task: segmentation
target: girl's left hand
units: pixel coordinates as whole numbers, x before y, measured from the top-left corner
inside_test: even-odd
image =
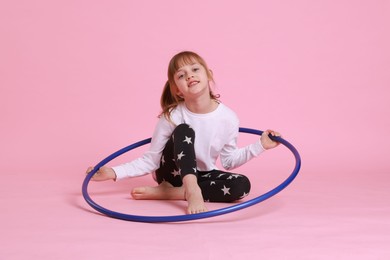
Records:
[[[274,148],[280,144],[279,142],[274,141],[270,139],[269,135],[276,136],[281,136],[280,133],[277,132],[273,130],[267,129],[269,130],[264,131],[262,135],[261,136],[261,143],[264,149],[266,149],[266,150]]]

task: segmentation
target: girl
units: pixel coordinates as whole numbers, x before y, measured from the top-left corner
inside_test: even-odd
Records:
[[[219,101],[217,96],[210,90],[210,82],[213,82],[213,76],[204,59],[194,52],[185,51],[177,54],[171,59],[168,69],[168,80],[164,87],[161,99],[162,112],[152,137],[150,148],[143,156],[131,162],[111,168],[102,166],[93,177],[93,181],[116,180],[152,173],[159,185],[155,187],[137,187],[131,192],[133,199],[155,199],[184,200],[188,201],[187,214],[193,214],[207,211],[204,201],[217,202],[232,202],[247,196],[250,190],[250,181],[243,175],[226,172],[217,169],[215,162],[219,155],[223,166],[227,170],[231,170],[245,163],[265,150],[276,147],[278,143],[271,140],[268,135],[281,136],[277,132],[270,130],[264,131],[260,139],[254,143],[242,148],[237,148],[237,141],[239,126],[239,121],[235,113]],[[89,166],[87,173],[94,169]]]

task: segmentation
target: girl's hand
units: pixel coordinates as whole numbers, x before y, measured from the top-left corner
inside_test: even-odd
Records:
[[[261,136],[261,143],[264,149],[266,149],[266,150],[274,148],[280,144],[279,142],[274,141],[270,139],[269,135],[276,136],[282,136],[277,132],[269,129],[265,131],[264,131],[262,135]]]
[[[95,173],[91,179],[91,180],[96,181],[116,180],[116,175],[113,169],[108,167],[103,166]],[[86,172],[86,174],[87,174],[93,170],[93,167],[89,167]]]

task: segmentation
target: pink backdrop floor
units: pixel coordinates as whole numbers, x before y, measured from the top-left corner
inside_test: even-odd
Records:
[[[353,172],[350,177],[335,180],[329,176],[329,172],[320,172],[315,168],[306,165],[293,183],[278,195],[255,206],[230,214],[212,218],[188,222],[152,224],[129,222],[108,218],[97,213],[86,204],[80,193],[81,176],[69,177],[69,171],[59,170],[51,177],[40,178],[31,172],[19,176],[7,177],[7,185],[1,189],[2,221],[2,246],[1,254],[3,259],[95,259],[144,257],[148,259],[248,259],[264,258],[269,259],[386,259],[390,256],[388,248],[390,237],[389,219],[390,215],[388,181],[387,173],[375,172],[368,175],[362,172]],[[137,215],[168,215],[183,214],[185,202],[149,201],[143,202],[131,200],[129,190],[135,185],[153,184],[149,175],[129,182],[105,184],[92,183],[90,189],[92,197],[99,203],[114,210]],[[245,169],[253,183],[253,192],[248,199],[265,192],[286,177],[287,173],[268,172],[255,174],[257,162]],[[227,205],[209,204],[211,210]],[[340,175],[346,173],[339,171]]]
[[[388,149],[390,145],[390,1],[382,0],[298,1],[210,1],[202,0],[189,3],[175,0],[163,1],[82,1],[16,0],[0,2],[0,175],[0,259],[296,259],[390,259],[390,165]],[[86,168],[126,145],[151,136],[159,111],[159,97],[166,78],[166,66],[173,53],[187,49],[196,51],[204,57],[213,71],[216,82],[215,87],[223,102],[236,111],[241,121],[241,126],[260,129],[274,128],[298,148],[302,157],[302,169],[296,180],[278,195],[255,206],[224,216],[182,223],[147,224],[122,221],[102,216],[88,206],[81,195],[81,186]],[[108,208],[134,214],[167,215],[183,214],[185,202],[135,201],[129,197],[130,190],[137,185],[153,185],[151,176],[114,183],[92,183],[90,189],[94,199]],[[253,186],[250,198],[260,195],[284,180],[292,170],[293,160],[287,149],[280,147],[263,155],[236,170],[250,177]],[[128,161],[143,153],[140,149],[115,160],[112,164]],[[239,145],[254,141],[254,136],[241,135]],[[226,205],[208,204],[211,209]]]

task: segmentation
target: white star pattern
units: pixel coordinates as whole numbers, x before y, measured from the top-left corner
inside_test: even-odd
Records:
[[[238,178],[243,176],[242,175],[236,174],[232,174],[232,177]]]
[[[230,175],[227,179],[229,180],[233,178],[232,174],[231,177]]]
[[[177,155],[179,161],[180,160],[182,160],[180,159],[186,155],[183,153],[183,150],[181,153]]]
[[[193,168],[195,174],[197,171],[197,169],[195,168]]]
[[[210,184],[210,186],[213,185],[217,184],[214,182],[216,181],[211,181]]]
[[[179,176],[180,176],[180,172],[175,170],[172,172],[171,173],[174,177]]]
[[[162,165],[166,164],[165,163],[165,159],[164,156],[162,156],[161,161]]]
[[[187,142],[187,144],[191,144],[192,143],[191,138],[192,137],[189,137],[185,136],[185,140],[182,142]]]
[[[210,173],[209,173],[205,174],[201,176],[206,178],[207,177],[209,177],[210,179],[211,175]]]
[[[241,199],[249,195],[248,194],[248,193],[243,192],[245,193],[239,198]]]
[[[227,188],[224,184],[224,188],[222,189],[221,189],[224,193],[224,195],[229,194],[230,196],[230,191],[229,193],[230,188]]]
[[[219,178],[225,175],[225,173],[221,173],[223,174],[220,174],[216,177]]]

